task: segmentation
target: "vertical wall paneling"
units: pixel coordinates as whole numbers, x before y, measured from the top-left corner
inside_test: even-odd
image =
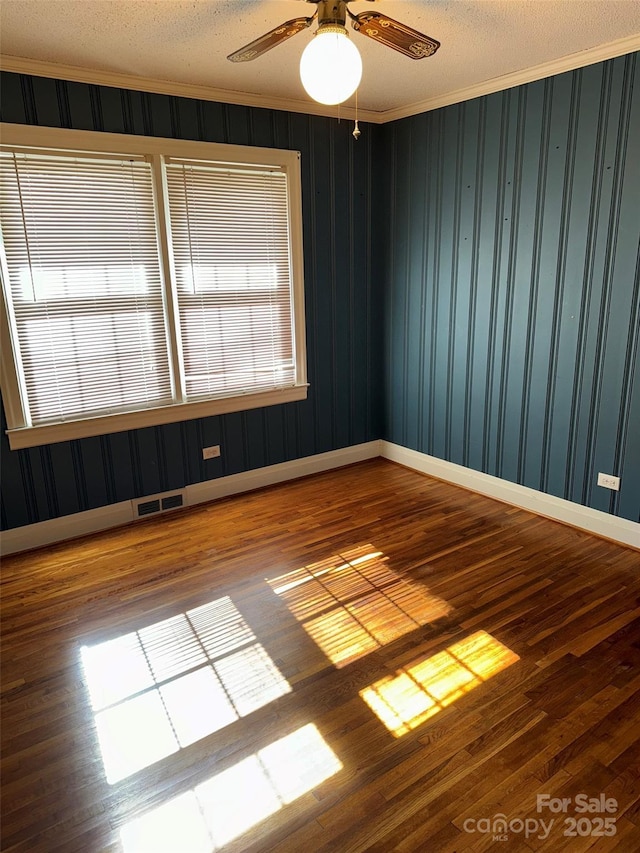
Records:
[[[360,263],[364,263],[371,286],[366,292],[366,314],[368,322],[365,332],[366,352],[372,353],[368,364],[369,389],[364,405],[367,411],[366,422],[372,424],[374,437],[379,438],[383,433],[386,414],[383,403],[387,391],[386,356],[385,302],[387,257],[389,242],[387,238],[387,213],[391,207],[388,192],[387,169],[391,159],[387,152],[389,141],[385,126],[375,128],[364,126],[367,131],[366,137],[368,157],[363,163],[367,178],[361,185],[368,191],[366,227],[367,232],[363,244],[366,250],[364,254],[360,253]],[[362,361],[362,353],[358,353],[358,361]]]
[[[484,144],[486,121],[486,102],[478,99],[475,103],[477,110],[475,121],[475,139],[473,145],[475,149],[475,159],[472,178],[472,183],[468,185],[467,204],[470,208],[473,199],[471,223],[467,227],[465,235],[469,265],[469,303],[466,346],[467,356],[465,383],[463,440],[463,464],[468,467],[472,464],[471,460],[478,451],[473,416],[475,398],[477,393],[477,375],[479,359],[473,344],[475,331],[483,317],[482,307],[478,303],[478,284],[481,275],[480,264],[480,242],[482,238],[483,183],[481,179],[485,154]]]
[[[415,213],[411,206],[411,185],[412,175],[411,168],[417,158],[413,148],[414,142],[413,126],[407,122],[398,137],[399,143],[397,155],[405,160],[409,168],[402,172],[402,180],[396,180],[396,190],[397,196],[403,206],[403,228],[396,231],[394,238],[399,272],[407,283],[411,274],[411,264],[410,249],[412,241],[411,236],[414,227]],[[404,287],[401,299],[396,300],[397,318],[405,332],[395,355],[394,386],[397,386],[400,406],[399,413],[404,444],[407,440],[407,426],[410,389],[404,379],[410,358],[409,350],[411,343],[410,305],[411,290]]]
[[[81,463],[78,472],[86,505],[84,509],[91,509],[108,504],[110,500],[108,485],[109,477],[107,467],[109,454],[104,452],[104,444],[101,437],[92,437],[77,443],[77,452]],[[49,448],[41,447],[41,452],[46,452]],[[157,460],[157,455],[153,453],[153,462]]]
[[[57,443],[49,447],[51,476],[54,483],[56,492],[57,508],[60,515],[67,515],[80,511],[80,500],[74,468],[74,456],[71,443]],[[111,482],[115,488],[115,479],[113,467],[110,462],[110,475],[114,478]],[[117,500],[116,494],[114,490],[113,502]],[[4,470],[1,475],[4,477]]]
[[[337,204],[344,208],[345,200],[342,183],[343,174],[342,170],[343,164],[336,138],[336,127],[333,122],[328,122],[328,164],[329,184],[327,198],[327,209],[329,226],[328,265],[329,278],[321,288],[319,295],[321,301],[327,300],[328,304],[327,308],[330,318],[331,339],[338,342],[336,333],[344,318],[339,300],[339,279],[343,279],[345,261],[343,239],[338,220]],[[342,425],[338,413],[344,385],[344,376],[348,374],[348,364],[345,363],[343,346],[331,346],[328,354],[331,366],[331,373],[336,379],[332,385],[332,393],[329,405],[331,432],[330,439],[333,444]],[[348,410],[342,409],[342,418],[348,419]]]
[[[427,291],[427,300],[430,290],[430,326],[425,327],[429,330],[428,362],[429,366],[428,385],[428,416],[426,420],[426,430],[427,446],[432,453],[435,446],[435,424],[434,415],[438,402],[436,395],[437,388],[435,371],[436,359],[436,349],[439,339],[437,317],[437,309],[439,293],[437,272],[439,268],[442,231],[440,213],[442,198],[442,163],[443,141],[442,124],[444,113],[440,112],[433,118],[431,135],[434,140],[432,151],[433,159],[429,171],[436,175],[433,185],[433,193],[427,200],[431,211],[429,219],[433,225],[428,234],[428,243],[426,251],[427,260],[425,273],[432,285]],[[425,420],[423,413],[423,425]]]
[[[640,516],[640,422],[638,415],[640,180],[640,85],[637,53],[398,122],[387,133],[389,200],[389,239],[394,241],[385,258],[387,285],[385,328],[390,362],[384,437],[393,442],[631,520]],[[599,470],[622,477],[619,495],[595,484]]]
[[[318,137],[318,127],[309,130],[309,155],[312,166],[309,172],[309,200],[305,213],[305,261],[306,307],[307,319],[310,315],[319,319],[321,304],[318,299],[319,280],[323,279],[326,248],[320,245],[317,234],[326,232],[322,207],[318,202],[321,197],[322,182],[316,172],[323,171],[323,165],[316,151],[318,147],[322,152],[323,142]],[[326,430],[326,415],[323,411],[319,401],[325,398],[327,390],[322,381],[327,375],[320,367],[323,362],[322,339],[318,334],[316,325],[307,322],[307,352],[311,354],[308,378],[310,383],[316,390],[313,399],[313,418],[316,442],[320,440],[316,432]],[[266,416],[280,414],[279,410],[274,410]]]
[[[622,394],[623,404],[623,414],[619,422],[613,465],[613,470],[623,470],[628,466],[630,470],[640,471],[640,442],[637,437],[640,430],[640,241],[635,243],[636,251],[636,262],[634,286],[630,293],[630,325],[622,374],[623,388]],[[629,241],[629,253],[633,253],[634,239],[633,227],[627,227],[638,210],[638,198],[630,192],[624,192],[621,220],[626,224],[620,230],[618,242],[620,246]],[[627,517],[632,516],[637,509],[637,520],[640,521],[640,505],[633,509],[630,500],[627,507],[626,502],[629,491],[613,494],[616,512]],[[635,139],[640,138],[640,110],[637,105],[640,97],[636,91],[636,110],[630,114],[630,136]],[[640,156],[627,157],[626,166],[627,173],[636,172],[635,186],[640,186]],[[626,178],[625,187],[631,185],[632,181]],[[626,209],[630,209],[630,214],[626,214]]]
[[[591,470],[599,466],[608,465],[610,470],[615,464],[616,444],[611,437],[619,433],[618,425],[623,423],[626,397],[629,389],[625,385],[624,369],[628,335],[633,333],[633,327],[626,333],[625,326],[637,312],[637,305],[632,304],[632,297],[637,288],[629,277],[626,264],[620,264],[620,258],[631,260],[638,241],[633,228],[628,228],[629,218],[638,219],[638,194],[630,206],[628,197],[624,191],[627,158],[639,159],[637,140],[629,140],[633,89],[632,85],[631,62],[628,58],[625,63],[619,63],[615,69],[615,85],[620,88],[619,110],[611,136],[610,160],[605,170],[611,174],[611,192],[606,214],[606,246],[603,259],[603,296],[598,320],[599,346],[598,356],[599,380],[596,393],[592,394],[592,411],[595,423],[589,450],[588,465]],[[599,508],[613,511],[617,497],[596,487],[591,477],[585,500]],[[622,402],[616,409],[603,404],[604,395],[614,395]],[[635,336],[639,332],[635,324]],[[629,439],[637,440],[637,435]],[[636,90],[636,109],[638,103]]]
[[[436,445],[445,457],[451,455],[452,384],[453,354],[455,347],[455,314],[457,290],[457,252],[459,213],[458,201],[460,188],[459,159],[459,137],[464,128],[465,103],[455,105],[454,109],[446,112],[443,136],[444,145],[442,164],[443,174],[451,176],[451,193],[443,197],[441,211],[442,223],[439,274],[440,282],[438,305],[438,339],[436,353],[436,374],[444,378],[444,382],[436,381],[441,401],[436,413]]]
[[[501,322],[502,333],[499,354],[499,383],[496,397],[497,403],[496,445],[497,470],[500,476],[508,479],[513,476],[513,451],[515,442],[512,404],[514,388],[521,387],[521,352],[518,346],[512,347],[512,341],[521,339],[519,335],[521,319],[519,308],[520,284],[517,275],[519,220],[519,208],[522,174],[522,148],[524,137],[523,116],[523,103],[526,99],[526,90],[519,89],[506,92],[509,102],[509,156],[507,162],[506,183],[503,189],[505,198],[504,212],[502,270],[504,275],[504,301]]]
[[[314,278],[317,258],[316,251],[314,203],[314,171],[312,163],[310,126],[306,116],[298,114],[288,114],[286,122],[278,121],[278,114],[270,112],[273,140],[270,144],[279,147],[287,147],[308,153],[310,168],[302,168],[303,224],[303,237],[305,249],[305,267],[306,301],[310,301],[310,294],[314,288]],[[295,411],[299,454],[303,457],[313,454],[317,445],[317,421],[316,417],[317,399],[315,394],[311,394],[309,398],[296,406]],[[306,334],[308,353],[316,353],[315,338],[315,325],[309,321],[315,315],[307,310]],[[315,359],[308,358],[308,368],[311,376],[315,363]],[[264,422],[268,422],[269,413],[267,409],[263,413]],[[313,385],[313,381],[310,377],[309,382]]]
[[[407,269],[408,215],[409,210],[408,201],[410,193],[408,170],[394,168],[390,173],[392,207],[389,212],[389,257],[399,279],[406,285],[397,289],[387,289],[387,316],[392,319],[393,327],[403,329],[402,336],[391,336],[388,355],[390,370],[389,375],[390,379],[386,397],[392,401],[390,413],[392,430],[403,437],[405,431],[403,415],[405,408],[406,385],[403,370],[405,359],[407,289],[406,284]],[[410,160],[410,124],[405,122],[393,130],[393,157],[406,165]]]

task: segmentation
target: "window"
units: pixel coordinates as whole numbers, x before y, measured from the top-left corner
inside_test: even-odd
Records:
[[[303,399],[306,392],[299,158],[297,152],[4,125],[0,153],[0,226],[2,230],[2,388],[12,449]]]

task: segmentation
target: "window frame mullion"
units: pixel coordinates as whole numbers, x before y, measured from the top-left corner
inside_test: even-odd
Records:
[[[174,255],[173,254],[165,159],[164,155],[154,154],[148,156],[152,169],[152,178],[158,237],[159,256],[163,285],[163,296],[173,397],[175,403],[183,403],[187,401],[177,289]]]
[[[9,423],[19,423],[29,428],[32,422],[20,350],[18,343],[18,334],[13,303],[7,295],[10,290],[10,280],[1,223],[0,224],[0,287],[3,310],[0,310],[0,326],[1,358],[0,371],[6,417]]]

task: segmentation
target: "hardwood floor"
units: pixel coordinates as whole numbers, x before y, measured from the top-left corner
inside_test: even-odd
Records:
[[[380,460],[373,461],[153,519],[142,523],[2,561],[2,848],[6,853],[211,851],[353,853],[357,851],[640,851],[640,554]],[[607,811],[580,811],[581,795],[616,799]]]

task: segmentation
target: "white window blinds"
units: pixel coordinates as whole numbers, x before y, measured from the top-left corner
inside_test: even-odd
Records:
[[[266,389],[293,386],[296,380],[292,308],[292,288],[288,222],[287,179],[283,172],[258,169],[206,166],[170,161],[166,167],[172,243],[175,268],[186,400],[261,391]]]
[[[0,380],[12,449],[256,408],[307,398],[302,243],[302,215],[299,153],[293,151],[3,124],[0,142],[0,338]]]
[[[20,356],[18,375],[23,384],[23,397],[29,423],[34,425],[166,404],[172,400],[163,296],[150,165],[141,158],[129,160],[75,156],[47,156],[11,152],[0,157],[0,211],[10,298],[10,322]]]

